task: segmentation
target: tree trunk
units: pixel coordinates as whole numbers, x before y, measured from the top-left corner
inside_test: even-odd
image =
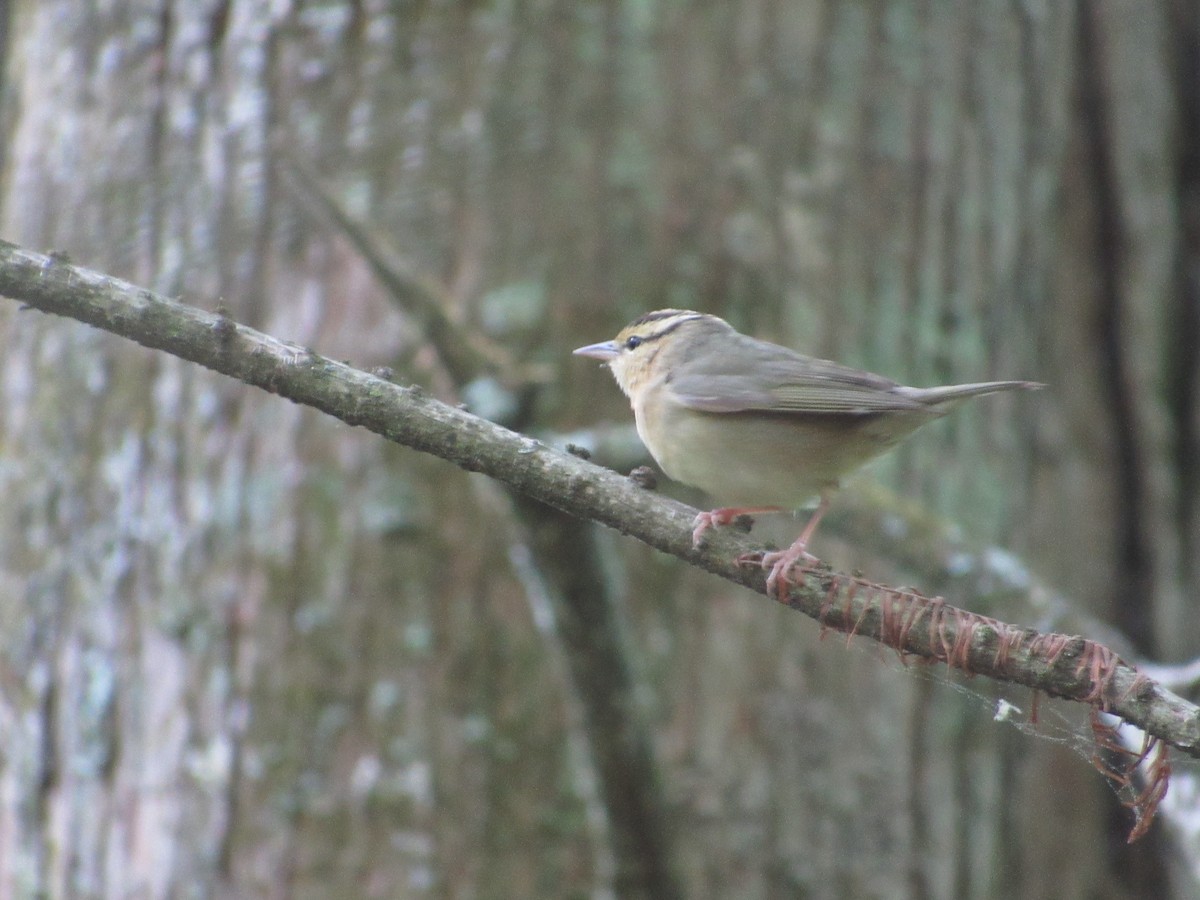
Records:
[[[991,398],[924,431],[868,474],[1024,559],[1081,607],[1119,626],[1147,659],[1187,660],[1200,644],[1190,599],[1200,593],[1200,353],[1200,11],[1192,0],[1012,4],[753,0],[731,4],[270,4],[257,0],[91,5],[64,0],[0,2],[0,233],[213,309],[325,354],[374,367],[542,435],[631,418],[609,375],[568,355],[654,306],[702,307],[757,335],[919,385],[1007,377],[1048,382],[1040,395]],[[241,386],[80,327],[0,307],[5,353],[0,376],[0,659],[0,894],[531,896],[676,891],[688,896],[1183,896],[1193,890],[1158,834],[1116,855],[1129,824],[1085,758],[1085,726],[1046,716],[1056,744],[993,722],[989,686],[937,678],[818,634],[814,624],[613,536],[558,529],[463,473]],[[379,281],[357,243],[305,201],[296,170],[312,171],[438,300],[445,322],[517,361],[464,373],[422,312]],[[840,536],[835,516],[813,544],[818,555],[878,578],[907,577]],[[547,629],[539,586],[567,602]],[[778,542],[795,537],[794,522],[755,525]],[[584,656],[610,627],[621,635],[603,657]],[[543,377],[514,382],[517,363],[543,367]],[[628,757],[608,756],[616,733],[629,735]]]

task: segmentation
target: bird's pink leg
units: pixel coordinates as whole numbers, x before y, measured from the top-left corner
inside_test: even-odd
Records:
[[[801,559],[816,560],[813,556],[807,552],[807,545],[821,520],[830,507],[829,495],[823,493],[817,508],[797,539],[788,549],[764,554],[760,563],[763,568],[771,568],[766,581],[768,593],[773,593],[782,598],[791,582],[788,577],[789,572]]]
[[[781,507],[773,506],[761,506],[759,507],[736,507],[720,508],[698,514],[694,520],[693,541],[694,548],[700,546],[702,537],[707,530],[713,527],[731,525],[740,515],[754,515],[768,513],[775,513],[784,511]]]

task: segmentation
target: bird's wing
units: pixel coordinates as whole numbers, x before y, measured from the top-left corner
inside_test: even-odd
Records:
[[[718,413],[764,411],[785,414],[865,414],[888,411],[925,408],[923,403],[897,390],[900,386],[891,380],[826,360],[806,357],[780,346],[746,338],[716,360],[710,355],[704,363],[683,364],[666,385],[677,402],[695,410]]]

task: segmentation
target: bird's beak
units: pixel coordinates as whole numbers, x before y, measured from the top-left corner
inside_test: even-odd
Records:
[[[614,341],[607,341],[582,347],[574,350],[573,355],[583,356],[601,360],[606,362],[616,358],[619,354],[619,349]]]

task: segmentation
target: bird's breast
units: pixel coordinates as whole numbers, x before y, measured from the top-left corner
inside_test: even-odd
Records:
[[[842,478],[893,446],[927,419],[920,416],[898,416],[893,413],[831,415],[759,412],[710,413],[694,410],[670,398],[667,391],[654,391],[633,406],[639,435],[664,472],[674,480],[702,489],[721,505],[738,506],[772,505],[795,509],[823,491],[836,487]]]

